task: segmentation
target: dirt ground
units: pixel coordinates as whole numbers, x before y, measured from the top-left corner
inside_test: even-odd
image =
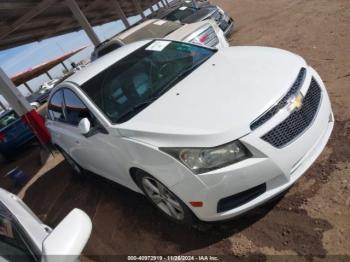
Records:
[[[321,260],[325,258],[342,261],[350,260],[350,134],[350,0],[216,0],[236,21],[237,27],[230,40],[231,45],[248,45],[271,46],[290,50],[303,56],[322,76],[328,88],[336,119],[335,128],[327,147],[314,165],[283,197],[233,221],[211,225],[202,224],[193,229],[172,224],[157,213],[143,197],[117,185],[92,175],[82,181],[73,178],[69,166],[58,155],[45,166],[41,168],[36,158],[39,154],[37,149],[27,149],[26,158],[0,168],[1,174],[8,171],[16,165],[22,167],[34,180],[23,190],[19,194],[41,219],[50,226],[54,226],[74,207],[83,208],[93,220],[93,234],[84,252],[86,260],[113,261],[116,257],[105,255],[135,255],[184,254],[254,256],[258,260],[271,260],[277,257],[271,255],[300,255],[298,256],[280,256],[276,258],[288,261],[294,258],[306,260]],[[1,185],[9,185],[9,181],[5,181]]]

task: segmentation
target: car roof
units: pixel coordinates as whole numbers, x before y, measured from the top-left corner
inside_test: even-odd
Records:
[[[83,69],[77,72],[58,85],[56,86],[58,87],[62,85],[66,82],[73,82],[77,84],[77,85],[81,85],[96,75],[104,70],[131,53],[154,40],[143,40],[126,45],[119,48],[105,55],[94,61],[87,66]]]

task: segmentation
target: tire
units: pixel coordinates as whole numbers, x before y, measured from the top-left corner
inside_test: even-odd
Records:
[[[58,147],[59,152],[61,153],[69,165],[71,166],[75,176],[81,178],[86,174],[86,171],[78,164],[76,162],[73,158],[70,157],[68,153],[67,153],[62,149]]]
[[[142,190],[147,199],[151,202],[153,206],[164,215],[173,222],[181,224],[191,225],[195,222],[195,217],[190,209],[172,192],[162,183],[158,180],[149,174],[138,169],[135,173],[134,179],[139,188]]]

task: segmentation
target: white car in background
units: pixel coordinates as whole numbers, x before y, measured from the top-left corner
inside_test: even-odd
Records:
[[[0,188],[0,260],[3,261],[62,261],[76,261],[86,244],[90,236],[92,226],[90,218],[82,211],[78,209],[72,210],[53,230],[49,227],[43,224],[31,210],[16,196]]]
[[[158,19],[151,19],[128,29],[114,37],[102,43],[96,47],[91,56],[91,62],[102,56],[126,44],[142,40],[153,38],[162,38],[171,40],[189,42],[214,48],[221,48],[228,47],[229,45],[222,31],[214,20],[207,20],[190,24],[186,24]]]
[[[92,63],[89,67],[69,78],[54,89],[49,100],[47,126],[52,136],[52,143],[56,145],[76,171],[80,173],[87,169],[138,192],[142,192],[157,208],[174,221],[190,223],[194,217],[207,221],[225,220],[243,213],[263,203],[286,190],[301,177],[321,153],[327,142],[333,129],[334,119],[327,91],[319,75],[299,56],[284,50],[262,47],[231,47],[217,50],[188,43],[164,40],[147,40],[124,46]]]

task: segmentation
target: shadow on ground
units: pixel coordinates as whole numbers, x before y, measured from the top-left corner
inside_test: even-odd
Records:
[[[253,211],[243,217],[229,222],[213,224],[199,223],[194,227],[188,227],[171,223],[149,204],[144,197],[116,184],[94,175],[90,175],[84,179],[75,178],[66,162],[61,163],[41,177],[27,190],[24,200],[45,223],[53,227],[72,209],[76,207],[85,211],[93,220],[93,233],[84,253],[98,260],[108,260],[107,255],[130,254],[175,254],[184,253],[207,247],[219,242],[221,253],[225,248],[230,249],[230,244],[222,240],[250,226],[266,215],[277,202],[277,200]]]
[[[22,149],[17,151],[19,153],[10,160],[6,160],[2,158],[0,160],[0,186],[5,189],[13,193],[18,193],[21,188],[15,186],[14,182],[6,176],[7,173],[16,168],[18,168],[23,171],[26,176],[30,179],[35,175],[42,166],[40,162],[40,147],[38,142],[32,142]]]

